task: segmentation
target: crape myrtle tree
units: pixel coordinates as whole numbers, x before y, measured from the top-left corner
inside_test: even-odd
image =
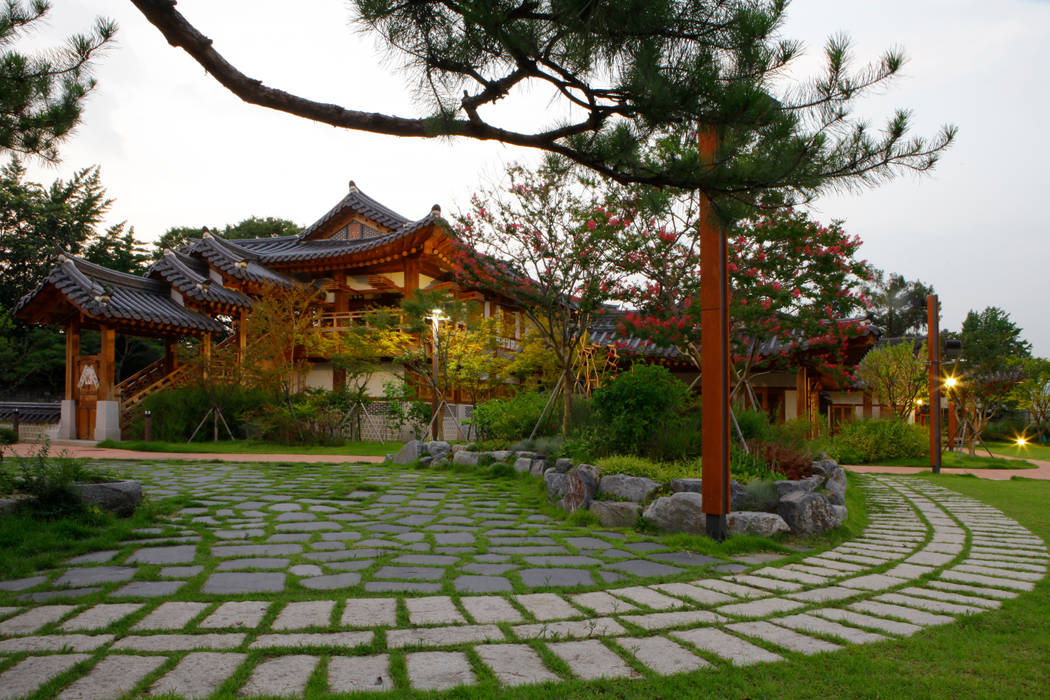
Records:
[[[750,380],[763,373],[779,370],[797,361],[800,352],[821,371],[848,381],[852,379],[844,364],[849,339],[860,333],[867,300],[861,285],[870,275],[867,263],[855,257],[862,242],[844,231],[839,221],[825,227],[797,209],[785,207],[740,222],[729,232],[728,263],[734,396],[741,396],[758,405]],[[700,209],[694,197],[668,198],[663,192],[648,192],[634,198],[635,207],[627,206],[608,216],[605,225],[621,229],[619,261],[628,274],[623,299],[634,309],[624,315],[621,333],[647,339],[657,346],[673,346],[699,369],[701,335],[699,290],[704,269],[699,254],[698,218]]]
[[[58,145],[70,135],[80,120],[85,99],[96,84],[89,74],[94,56],[113,39],[117,27],[112,21],[99,18],[90,32],[71,35],[62,47],[34,54],[24,53],[13,46],[21,37],[41,25],[51,6],[46,0],[36,0],[26,3],[15,0],[7,0],[0,5],[0,151],[36,156],[46,161],[58,161]]]
[[[468,211],[458,217],[454,234],[460,243],[455,260],[455,272],[460,281],[471,287],[488,288],[512,299],[530,321],[530,331],[540,337],[557,358],[559,383],[563,403],[562,432],[568,431],[578,358],[593,318],[604,311],[605,304],[615,296],[621,274],[615,263],[613,242],[618,230],[609,224],[601,205],[603,194],[594,182],[580,177],[576,169],[549,162],[534,171],[517,164],[508,169],[506,184],[473,197]]]

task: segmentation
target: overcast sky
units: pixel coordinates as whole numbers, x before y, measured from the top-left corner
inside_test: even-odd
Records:
[[[784,35],[804,41],[808,52],[795,72],[815,70],[827,36],[844,31],[852,37],[858,64],[876,59],[886,48],[903,47],[909,59],[902,76],[880,94],[864,101],[859,109],[877,127],[897,106],[913,110],[916,133],[933,137],[942,123],[955,123],[960,129],[958,140],[931,175],[904,178],[870,191],[826,197],[814,205],[818,218],[846,220],[846,229],[865,240],[862,255],[878,267],[933,284],[942,299],[944,328],[957,329],[968,310],[993,305],[1007,309],[1041,356],[1050,356],[1050,241],[1047,237],[1048,162],[1050,1],[1034,0],[794,0]],[[250,216],[278,216],[308,225],[340,199],[352,178],[363,191],[412,219],[424,216],[436,202],[448,213],[466,202],[479,185],[496,180],[507,162],[534,160],[535,153],[494,143],[405,139],[338,130],[242,103],[222,88],[182,51],[171,48],[127,0],[58,0],[47,27],[33,36],[34,43],[53,44],[101,14],[119,22],[118,43],[98,62],[98,83],[78,133],[62,148],[63,162],[58,168],[34,169],[31,175],[44,182],[97,162],[114,205],[111,220],[132,223],[139,237],[152,242],[170,226],[222,226]],[[178,7],[239,69],[273,86],[352,108],[414,116],[421,113],[413,84],[369,37],[350,27],[349,3],[337,0],[180,0]],[[495,116],[517,126],[553,119],[544,96],[525,94],[504,102]]]

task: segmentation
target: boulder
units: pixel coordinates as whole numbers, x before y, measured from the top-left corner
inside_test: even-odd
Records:
[[[466,449],[466,446],[463,444],[456,444],[452,445],[452,452],[453,454],[457,453]]]
[[[660,483],[651,479],[620,474],[613,474],[602,477],[598,486],[598,494],[607,495],[623,500],[638,503],[644,502],[651,493],[660,487]]]
[[[830,492],[844,496],[847,489],[847,480],[845,470],[838,465],[834,465],[834,469],[830,471],[823,487]]]
[[[548,470],[544,475],[544,479],[549,502],[554,502],[560,500],[564,494],[567,476],[552,470]]]
[[[667,497],[662,497],[657,499],[644,510],[643,517],[648,522],[662,530],[673,532],[706,533],[706,520],[702,509],[701,498],[700,494],[691,492],[679,492]]]
[[[454,453],[453,464],[461,466],[479,466],[481,460],[485,453],[475,452],[466,450],[462,450]]]
[[[554,468],[555,470],[561,473],[568,473],[573,467],[573,461],[568,458],[559,458],[555,461]]]
[[[86,506],[96,506],[122,517],[131,516],[142,499],[142,488],[140,482],[129,480],[98,483],[78,483],[73,485],[72,490]]]
[[[399,452],[392,457],[391,461],[395,464],[404,465],[413,463],[420,459],[424,454],[424,443],[418,440],[411,440],[405,444]]]
[[[596,516],[600,524],[606,527],[632,527],[636,522],[642,507],[636,503],[630,502],[600,501],[593,501],[589,507],[590,512]]]
[[[838,527],[842,522],[832,509],[832,506],[824,495],[803,490],[797,490],[781,497],[777,509],[778,515],[783,518],[794,534],[813,534],[823,532]]]
[[[843,495],[834,491],[830,491],[825,494],[830,504],[834,506],[845,506],[845,500]]]
[[[432,441],[425,444],[425,449],[428,454],[433,457],[436,457],[450,453],[453,447],[446,441]]]
[[[24,496],[12,496],[10,497],[0,498],[0,515],[15,513],[29,498]]]
[[[420,465],[421,466],[429,466],[434,461],[434,457],[429,455],[422,457],[418,460]]]
[[[531,474],[542,477],[548,470],[546,459],[533,459],[531,466]]]
[[[839,519],[839,526],[843,522],[848,518],[848,509],[844,505],[840,505],[832,504],[831,506],[832,510]]]
[[[839,468],[839,465],[832,460],[826,455],[822,455],[821,458],[813,461],[812,466],[818,473],[822,473],[826,476],[829,476],[833,470]]]
[[[539,457],[538,453],[531,451],[518,451],[514,454],[519,458],[526,458],[535,459]]]
[[[675,492],[685,492],[702,493],[702,479],[694,478],[680,478],[671,481],[671,489]],[[736,509],[747,500],[747,494],[744,486],[735,480],[730,479],[730,497],[731,509]]]
[[[778,494],[782,498],[792,493],[799,492],[809,493],[814,491],[820,486],[824,479],[823,475],[815,475],[799,480],[784,480],[776,481],[775,484]]]
[[[531,473],[532,467],[534,460],[528,457],[518,457],[515,461],[513,465],[515,472],[522,473]]]
[[[769,537],[781,532],[789,532],[790,528],[782,517],[772,513],[747,511],[730,512],[727,518],[728,531],[730,535],[753,535]]]
[[[508,463],[512,459],[514,452],[507,450],[502,450],[489,453],[492,457],[495,462],[502,463]]]
[[[597,493],[600,474],[600,469],[591,465],[580,465],[567,472],[564,490],[564,495],[560,504],[563,509],[570,513],[582,509],[587,509]],[[555,467],[554,473],[559,473]]]
[[[702,489],[702,479],[694,478],[679,478],[677,479],[673,479],[670,484],[672,492],[689,492],[700,493]]]

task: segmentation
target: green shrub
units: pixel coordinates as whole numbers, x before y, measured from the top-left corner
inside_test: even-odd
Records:
[[[667,485],[672,479],[681,478],[699,478],[701,475],[700,460],[671,462],[658,462],[649,458],[632,455],[614,455],[596,460],[595,464],[602,469],[604,474],[626,474],[632,476],[649,478]]]
[[[469,422],[476,427],[479,437],[483,440],[500,440],[515,441],[528,439],[537,423],[550,397],[550,394],[527,391],[506,399],[494,399],[477,405]],[[549,436],[555,433],[560,421],[560,402],[555,406],[551,406],[537,433],[538,436]]]
[[[577,510],[569,514],[566,520],[567,524],[579,527],[591,527],[598,526],[600,523],[596,515],[587,510]]]
[[[738,511],[756,511],[775,512],[779,499],[774,480],[755,480],[744,484],[744,495],[741,501],[737,506]]]
[[[0,427],[0,462],[2,462],[5,451],[7,447],[16,444],[18,441],[18,433],[12,428],[4,427]]]
[[[927,431],[921,426],[893,419],[869,419],[846,424],[840,427],[839,432],[826,443],[826,450],[831,457],[841,464],[869,464],[884,460],[922,456],[928,452],[929,439]]]
[[[166,442],[186,442],[213,405],[213,401],[218,403],[223,417],[237,439],[251,438],[251,415],[276,402],[276,398],[265,391],[234,386],[225,389],[220,393],[197,386],[186,386],[159,391],[146,397],[141,406],[135,411],[128,429],[128,439],[143,439],[143,410],[152,411],[151,439]],[[199,441],[211,441],[213,432],[210,424],[201,428],[195,439]],[[220,438],[227,436],[220,421],[219,428]]]
[[[734,415],[741,433],[745,441],[758,440],[768,440],[773,436],[768,416],[764,411],[752,409],[734,409]]]
[[[734,444],[730,457],[730,470],[732,478],[744,484],[754,481],[775,478],[773,473],[763,457],[754,450],[746,452]]]
[[[688,386],[672,376],[666,368],[656,365],[636,364],[627,372],[623,373],[594,393],[592,405],[603,431],[607,434],[610,451],[626,454],[679,458],[685,455],[666,455],[663,450],[678,450],[683,447],[682,433],[690,434],[689,427],[683,427],[689,395]],[[673,431],[677,438],[668,440],[664,437]]]
[[[33,500],[26,505],[34,514],[46,517],[55,517],[84,511],[83,505],[72,486],[79,482],[94,482],[112,480],[112,476],[103,470],[88,468],[85,461],[61,457],[55,458],[49,455],[50,444],[45,440],[31,457],[21,460],[16,473],[5,478],[6,486],[10,491],[30,495]]]

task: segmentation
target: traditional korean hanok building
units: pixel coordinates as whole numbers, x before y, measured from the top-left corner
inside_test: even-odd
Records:
[[[176,362],[174,344],[185,338],[196,338],[206,360],[215,342],[235,344],[242,359],[246,350],[245,321],[252,308],[252,299],[299,282],[325,280],[326,297],[317,322],[334,331],[354,322],[354,315],[374,306],[396,306],[415,290],[444,290],[457,298],[478,301],[488,316],[502,311],[505,346],[512,351],[523,331],[520,316],[505,298],[461,288],[452,280],[451,245],[448,230],[437,205],[422,219],[410,220],[367,196],[351,181],[347,195],[299,235],[254,239],[228,240],[209,232],[177,251],[167,251],[144,278],[114,271],[65,255],[42,283],[16,305],[15,316],[30,323],[60,326],[66,334],[66,383],[57,438],[119,439],[122,421],[147,394],[177,384],[186,372]],[[166,349],[163,358],[132,376],[121,379],[115,376],[115,336],[119,334],[163,339]],[[345,374],[334,368],[328,358],[314,357],[302,385],[332,389],[345,385]],[[96,355],[81,355],[81,332],[93,329],[101,334],[101,351]],[[368,389],[377,396],[395,368],[374,376]]]

